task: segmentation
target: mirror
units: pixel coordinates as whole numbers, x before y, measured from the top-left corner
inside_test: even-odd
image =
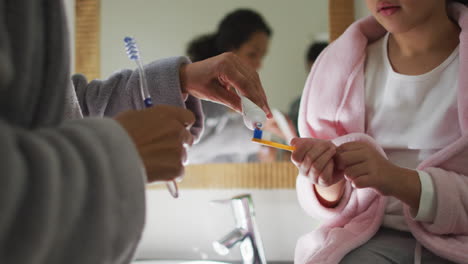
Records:
[[[269,42],[268,52],[263,61],[259,74],[267,94],[271,107],[288,114],[291,103],[300,96],[308,72],[305,65],[305,56],[308,46],[317,39],[327,40],[328,24],[327,1],[314,1],[304,0],[296,1],[292,4],[285,1],[272,1],[268,0],[252,1],[245,0],[234,1],[201,0],[193,1],[189,0],[167,1],[137,0],[130,2],[122,0],[101,0],[101,76],[108,76],[120,68],[134,68],[134,64],[126,57],[122,39],[127,35],[135,36],[145,63],[170,56],[185,55],[189,42],[202,34],[213,33],[225,15],[239,8],[248,8],[260,13],[273,32]],[[222,162],[239,162],[258,161],[257,152],[268,151],[250,142],[253,133],[242,125],[242,120],[239,115],[226,113],[223,120],[212,120],[208,119],[204,137],[199,144],[191,149],[189,158],[193,163]],[[275,153],[267,155],[276,155],[271,160],[289,159],[286,153]],[[218,132],[223,135],[217,134],[213,139],[213,134]],[[216,122],[210,128],[210,122]],[[225,124],[225,129],[219,128]]]
[[[215,31],[218,24],[227,13],[239,8],[248,8],[260,13],[273,32],[268,51],[259,73],[271,105],[282,112],[287,113],[292,102],[300,96],[308,72],[305,66],[305,54],[308,47],[312,42],[325,40],[339,36],[354,19],[354,9],[358,18],[368,14],[363,1],[334,0],[324,1],[295,1],[294,5],[281,1],[260,0],[253,2],[245,0],[230,2],[211,0],[202,0],[195,2],[187,0],[173,1],[162,1],[136,0],[131,2],[120,0],[67,0],[68,7],[75,5],[75,27],[71,29],[76,41],[75,66],[78,72],[83,72],[90,78],[106,77],[121,68],[135,68],[125,55],[122,39],[126,35],[133,35],[137,40],[145,62],[172,56],[185,55],[188,43],[197,36]],[[225,148],[226,144],[234,145],[245,157],[258,152],[250,141],[252,135],[250,131],[242,131],[234,137],[227,136],[228,140],[221,140],[215,144],[217,148],[213,153]],[[295,176],[294,168],[286,161],[283,167]],[[204,170],[209,167],[197,167],[195,171]],[[243,145],[255,149],[247,152]],[[198,153],[210,153],[202,148]],[[231,167],[228,171],[237,171],[240,169]],[[284,186],[294,186],[292,181]],[[283,160],[288,160],[287,155],[283,155]],[[188,174],[191,170],[192,166],[188,166]]]

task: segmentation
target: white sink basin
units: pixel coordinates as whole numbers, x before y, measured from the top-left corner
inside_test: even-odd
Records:
[[[228,264],[230,263],[216,261],[212,261],[198,260],[200,261],[192,260],[142,260],[140,261],[135,261],[131,263],[134,264]]]

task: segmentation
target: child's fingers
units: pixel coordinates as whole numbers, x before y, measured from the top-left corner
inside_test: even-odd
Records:
[[[351,183],[354,188],[358,188],[358,189],[371,187],[370,179],[369,175],[366,174],[358,177],[351,181]]]
[[[322,172],[318,179],[318,185],[325,187],[330,185],[332,180],[334,169],[334,164],[333,160],[329,160],[326,164],[325,167]]]
[[[358,177],[364,175],[368,174],[369,172],[367,163],[363,162],[347,167],[344,169],[344,173],[348,179],[353,180]]]
[[[306,154],[309,150],[314,148],[314,143],[315,143],[313,139],[300,138],[296,138],[291,141],[291,145],[295,147],[296,148],[293,152],[291,156],[291,159],[296,162],[299,163],[303,162],[304,158]]]
[[[291,139],[289,143],[292,147],[293,146],[297,144],[298,141],[299,143],[300,139],[299,137],[295,137]]]
[[[359,149],[360,150],[355,150],[340,152],[337,151],[337,155],[335,157],[337,168],[342,169],[342,170],[348,167],[362,162],[366,160],[366,156],[364,155],[363,151]]]
[[[299,172],[303,175],[308,176],[311,166],[312,162],[310,158],[306,156],[303,161],[303,162],[299,164],[298,169],[299,167]]]
[[[329,144],[323,144],[326,142],[319,142],[315,144],[312,144],[308,143],[307,147],[307,151],[304,155],[308,157],[309,157],[313,164],[316,160],[328,150],[328,149],[333,148],[333,152],[335,148],[330,146]]]
[[[350,151],[356,150],[364,148],[366,143],[358,141],[354,141],[352,142],[348,142],[341,145],[337,147],[337,153],[345,152]]]
[[[335,148],[329,148],[322,153],[314,160],[312,164],[311,169],[314,173],[321,174],[323,170],[327,164],[332,158],[335,154],[336,152]]]

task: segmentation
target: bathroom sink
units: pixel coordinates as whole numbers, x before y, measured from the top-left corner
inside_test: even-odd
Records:
[[[133,264],[230,264],[226,262],[213,261],[201,260],[142,260],[138,261],[138,260],[131,263]]]

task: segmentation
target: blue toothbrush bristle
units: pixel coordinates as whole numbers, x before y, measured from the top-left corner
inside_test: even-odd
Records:
[[[261,130],[257,128],[255,128],[253,134],[253,138],[260,139],[262,139],[262,132],[263,134],[262,130]]]
[[[134,38],[130,37],[125,37],[124,40],[125,44],[126,52],[130,60],[138,60],[139,58],[139,52],[138,47]]]
[[[145,107],[149,108],[149,107],[153,106],[153,103],[152,98],[145,98],[144,101]]]

